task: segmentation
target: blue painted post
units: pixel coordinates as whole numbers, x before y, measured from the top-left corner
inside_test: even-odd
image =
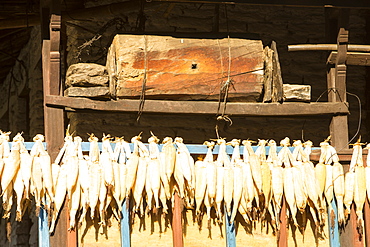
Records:
[[[130,220],[129,203],[127,199],[123,202],[122,207],[122,218],[120,222],[121,234],[121,247],[129,247],[131,246],[130,235]]]
[[[39,217],[38,216],[39,235],[38,246],[41,247],[50,247],[50,243],[48,221],[48,216],[46,210],[42,208],[40,208]]]
[[[331,214],[329,207],[328,208],[328,217],[329,235],[329,242],[331,247],[340,247],[339,229],[338,218],[338,211],[336,201],[334,197],[331,203],[331,204],[331,205],[333,209],[335,217],[334,218],[334,225],[332,225]]]
[[[232,217],[227,214],[226,207],[224,207],[225,217],[225,223],[226,241],[226,247],[236,247],[236,242],[235,227],[234,222],[230,223],[231,218]]]

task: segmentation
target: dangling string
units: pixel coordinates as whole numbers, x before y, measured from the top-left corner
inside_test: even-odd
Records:
[[[229,123],[230,127],[232,125],[232,121],[231,118],[226,115],[226,108],[227,104],[228,94],[230,87],[234,85],[233,84],[231,77],[231,50],[230,37],[228,34],[227,38],[228,42],[228,64],[227,79],[226,81],[221,83],[220,87],[219,102],[217,112],[217,116],[216,120],[218,121],[223,120]],[[227,31],[229,34],[229,27],[228,23],[227,8],[225,4],[225,15],[226,19]],[[223,78],[223,66],[221,49],[220,47],[221,59],[221,68],[222,74],[221,78]],[[217,121],[215,128],[217,137],[219,137],[219,132],[218,134],[219,127]],[[220,114],[221,103],[222,105],[223,103],[222,113]],[[222,100],[223,97],[223,102]]]
[[[144,36],[144,75],[142,83],[142,88],[140,97],[140,101],[138,115],[136,120],[138,123],[143,112],[145,100],[145,96],[147,77],[147,38],[145,34]]]

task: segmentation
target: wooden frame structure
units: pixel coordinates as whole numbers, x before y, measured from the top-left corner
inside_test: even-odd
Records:
[[[44,33],[42,47],[44,102],[44,121],[46,142],[52,159],[54,159],[63,143],[64,135],[64,108],[81,109],[88,109],[104,111],[113,111],[132,112],[138,110],[139,100],[124,100],[105,102],[99,102],[87,99],[63,97],[60,75],[60,54],[59,50],[60,44],[61,17],[59,1],[52,0],[51,5],[45,7],[42,12],[43,27]],[[347,116],[349,112],[346,100],[346,66],[348,42],[348,31],[343,30],[339,32],[336,53],[332,54],[330,61],[335,61],[335,66],[328,69],[328,88],[333,88],[329,95],[329,102],[312,103],[308,104],[302,103],[287,103],[279,104],[257,103],[228,103],[227,114],[246,116],[280,116],[319,115],[326,114],[333,115],[330,128],[334,147],[345,148],[340,154],[341,160],[348,160],[348,131]],[[152,101],[148,100],[145,105],[144,112],[161,113],[206,114],[215,114],[217,110],[217,103],[209,102],[184,102]],[[76,246],[77,240],[76,232],[67,232],[68,218],[67,210],[65,206],[59,219],[55,234],[50,238],[51,246]],[[173,221],[174,247],[183,247],[180,197],[176,196]],[[278,246],[287,246],[287,232],[283,227],[287,225],[286,216],[281,214],[282,230],[278,242]],[[367,203],[365,221],[369,225],[369,208]],[[352,246],[363,246],[364,241],[354,241]],[[235,246],[235,238],[233,242],[228,242],[227,246]],[[352,228],[352,234],[356,234],[356,230]],[[48,23],[48,29],[44,26]],[[229,232],[232,232],[232,224]],[[369,245],[369,239],[365,239]],[[127,215],[123,218],[127,220]]]

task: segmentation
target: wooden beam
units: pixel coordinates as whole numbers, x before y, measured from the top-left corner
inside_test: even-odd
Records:
[[[358,52],[347,52],[346,65],[355,65],[366,66],[370,66],[370,53]],[[337,53],[338,52],[335,51],[331,52],[328,58],[327,63],[331,64],[335,64],[335,62],[337,57]]]
[[[327,102],[309,103],[261,103],[251,103],[231,102],[227,104],[226,114],[232,115],[249,116],[297,116],[314,115],[337,114],[349,114],[349,110],[347,104],[342,102],[337,102],[331,103]],[[129,99],[113,101],[101,101],[84,98],[75,98],[49,95],[45,97],[45,101],[48,106],[63,108],[66,107],[75,109],[86,110],[110,111],[125,112],[137,112],[139,108],[140,100],[133,100]],[[146,100],[145,106],[143,112],[177,114],[216,114],[218,106],[218,102],[202,101],[175,101],[153,100]]]

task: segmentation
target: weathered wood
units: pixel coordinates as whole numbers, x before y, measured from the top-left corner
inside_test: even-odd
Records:
[[[340,102],[336,102],[332,103],[328,102],[312,103],[271,103],[267,104],[263,103],[241,103],[231,102],[227,104],[226,114],[230,115],[257,116],[298,116],[315,115],[338,114],[348,114],[349,111],[346,103]],[[77,109],[84,109],[110,111],[135,112],[139,109],[140,100],[130,100],[104,101],[100,101],[83,98],[77,98],[57,96],[46,96],[45,101],[47,105],[57,107],[67,107]],[[146,100],[144,112],[176,114],[178,113],[191,114],[214,114],[217,112],[218,104],[217,102],[204,101],[174,101],[152,100]]]
[[[45,100],[48,95],[61,95],[60,72],[60,54],[59,50],[60,46],[60,33],[61,25],[60,2],[53,0],[49,6],[51,15],[50,17],[49,32],[49,40],[46,34],[43,41],[42,53],[43,73],[44,110],[44,117],[45,139],[51,159],[54,160],[58,153],[60,148],[63,144],[64,140],[64,113],[63,109],[58,109],[47,106]],[[70,235],[67,231],[68,227],[67,222],[68,213],[63,209],[60,214],[58,222],[53,236],[50,237],[50,242],[51,246],[76,246],[76,242],[71,245],[68,240]],[[45,22],[43,25],[47,25]]]
[[[153,98],[183,100],[218,99],[221,86],[230,78],[232,85],[229,89],[228,99],[238,98],[247,101],[255,101],[261,96],[263,77],[263,47],[261,41],[236,38],[207,39],[197,38],[150,35],[116,35],[112,43],[107,61],[108,71],[111,77],[117,76],[116,94],[118,98],[137,98],[141,95],[143,82],[145,77],[146,88],[145,95],[146,99]]]
[[[181,214],[182,216],[182,210],[181,199],[178,194],[179,193],[175,192],[174,197],[174,204],[172,214],[173,214],[172,223],[173,242],[173,246],[176,247],[183,247],[184,245],[183,239],[182,224],[182,219]]]
[[[96,97],[103,98],[109,98],[110,94],[110,92],[109,87],[69,87],[64,91],[64,95],[70,97],[79,97],[98,98]]]
[[[338,51],[338,55],[336,61],[335,68],[330,68],[327,77],[328,89],[330,90],[328,98],[331,102],[347,102],[346,93],[346,66],[345,64],[347,51],[348,39],[348,31],[341,28],[338,35],[337,41]],[[332,140],[332,145],[338,149],[348,148],[348,117],[342,115],[333,117],[330,124],[330,133]]]
[[[282,206],[280,216],[280,225],[280,231],[277,239],[278,247],[287,247],[288,245],[288,224],[286,212],[287,208],[286,207],[286,201],[284,196],[283,195]]]
[[[287,84],[283,84],[284,100],[285,101],[301,101],[310,102],[311,98],[311,86],[309,85],[303,85]]]
[[[263,98],[263,102],[271,102],[272,100],[272,87],[273,67],[273,50],[266,46],[264,49],[264,81],[263,83],[264,87]]]
[[[347,52],[346,65],[355,65],[366,66],[370,66],[370,53],[358,52]],[[327,61],[330,64],[335,64],[337,57],[337,53],[338,52],[334,51],[330,53],[330,54]]]
[[[278,53],[275,40],[274,42],[273,40],[271,44],[271,48],[274,52],[273,53],[273,70],[272,89],[272,102],[282,102],[283,100],[283,93],[284,95],[283,88],[283,82],[280,65]]]

